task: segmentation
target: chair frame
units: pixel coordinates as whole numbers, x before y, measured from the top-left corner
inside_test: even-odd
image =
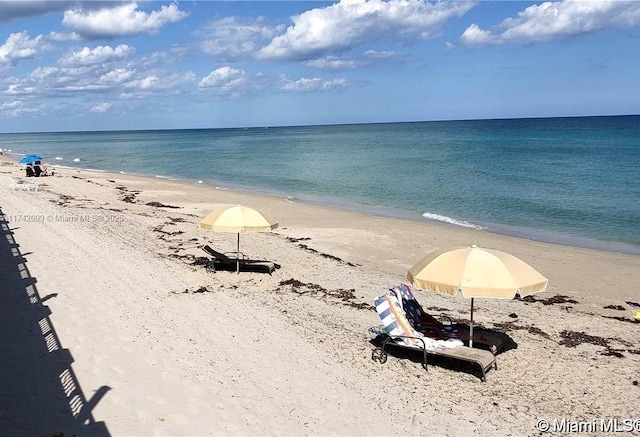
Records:
[[[264,260],[247,260],[242,252],[240,252],[241,258],[230,257],[226,254],[238,254],[238,252],[230,252],[222,253],[214,250],[208,245],[206,245],[201,248],[213,258],[209,267],[215,272],[216,270],[216,262],[221,267],[220,270],[231,270],[235,271],[237,266],[237,261],[239,260],[240,271],[246,271],[272,274],[276,268],[276,264],[272,262]]]
[[[478,365],[481,371],[481,378],[482,382],[486,382],[486,372],[492,368],[497,370],[496,351],[494,346],[490,352],[493,356],[492,362],[485,366],[477,359],[463,355],[455,354],[455,350],[473,350],[477,352],[487,352],[482,350],[470,348],[466,346],[460,346],[450,349],[427,349],[425,340],[421,337],[405,336],[392,336],[384,333],[385,337],[381,346],[376,347],[372,352],[372,359],[382,364],[386,363],[388,357],[388,353],[386,349],[387,345],[391,345],[396,347],[423,352],[423,366],[428,372],[428,356],[430,355],[465,361]],[[413,346],[398,343],[397,340],[406,339],[417,340],[421,342],[423,347]]]
[[[426,312],[409,287],[409,293],[413,296],[414,305],[417,306],[416,310],[421,314],[433,320],[433,322],[425,323],[414,317],[409,317],[408,301],[400,296],[402,307],[407,316],[407,319],[415,331],[419,332],[428,337],[439,339],[445,339],[452,338],[461,340],[468,345],[470,338],[470,333],[469,326],[464,323],[455,323],[451,317],[443,313],[437,316],[432,315]],[[500,337],[500,333],[494,332],[478,327],[474,327],[473,344],[479,346],[484,349],[491,350],[495,348],[497,352],[503,352],[509,345],[509,340]],[[408,287],[408,284],[402,284]],[[391,291],[395,291],[392,287]]]
[[[29,183],[20,182],[12,177],[9,177],[10,183],[8,187],[14,191],[37,191],[39,187],[39,184],[35,183],[27,182]]]

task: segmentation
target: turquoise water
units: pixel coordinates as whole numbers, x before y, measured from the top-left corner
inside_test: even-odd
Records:
[[[636,253],[640,251],[640,116],[598,117],[430,122],[233,129],[6,134],[0,135],[0,147],[21,153],[40,153],[48,162],[67,166],[173,177],[208,183],[220,186],[281,195],[296,200],[419,220],[435,220],[538,240]]]

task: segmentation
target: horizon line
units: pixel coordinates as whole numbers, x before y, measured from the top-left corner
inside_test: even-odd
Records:
[[[560,116],[545,116],[511,117],[473,118],[451,119],[415,120],[395,121],[350,122],[340,123],[300,124],[284,125],[264,125],[242,126],[214,127],[167,128],[125,129],[85,130],[36,131],[8,132],[0,132],[0,135],[31,134],[79,133],[122,132],[138,132],[171,131],[206,130],[226,130],[249,129],[293,128],[298,127],[316,127],[368,125],[383,124],[426,123],[466,122],[487,121],[526,120],[556,119],[589,118],[622,117],[638,117],[640,114],[605,114],[603,115],[582,115]]]

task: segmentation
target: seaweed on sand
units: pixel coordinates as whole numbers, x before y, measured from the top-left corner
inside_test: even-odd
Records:
[[[556,295],[552,297],[545,299],[537,299],[531,295],[523,298],[517,297],[516,299],[529,303],[534,303],[539,302],[545,305],[561,304],[565,303],[578,304],[579,302],[573,299],[571,299],[567,296],[561,295]]]
[[[604,356],[613,356],[619,358],[624,358],[623,352],[626,350],[622,349],[616,349],[612,347],[610,343],[613,340],[617,340],[625,344],[627,343],[613,338],[606,338],[590,335],[583,332],[579,332],[565,330],[559,333],[562,339],[559,344],[572,348],[584,343],[605,347],[605,351],[599,353]],[[627,351],[631,353],[635,353],[635,350],[628,349]]]
[[[514,321],[508,321],[510,322],[499,323],[495,323],[494,327],[501,330],[504,330],[505,332],[513,330],[525,330],[530,333],[538,335],[550,340],[551,336],[549,334],[543,331],[540,328],[533,326],[516,325]]]
[[[358,264],[346,261],[336,256],[321,252],[313,248],[306,245],[298,242],[302,241],[307,241],[312,239],[309,237],[302,237],[298,238],[292,237],[285,237],[288,242],[297,243],[298,247],[308,252],[317,254],[325,258],[330,259],[354,267],[361,266]]]
[[[164,225],[163,223],[163,225],[159,225],[151,229],[155,232],[162,234],[164,234],[159,237],[159,239],[164,240],[166,240],[166,236],[173,236],[180,235],[184,233],[184,231],[178,231],[170,232],[166,231],[163,229]]]
[[[333,299],[337,299],[342,304],[353,307],[357,309],[373,309],[372,305],[362,302],[355,302],[352,300],[356,299],[355,293],[355,289],[341,289],[329,290],[317,284],[309,283],[304,283],[296,279],[293,278],[281,281],[278,285],[278,290],[289,289],[290,291],[299,295],[309,295],[318,296],[324,300],[328,297]]]
[[[602,317],[604,318],[611,319],[624,322],[633,323],[635,324],[636,323],[633,319],[621,316],[609,316],[603,315]]]
[[[60,194],[58,200],[51,200],[51,202],[53,202],[60,206],[68,206],[71,201],[76,199],[72,196],[66,195],[64,194]]]
[[[200,294],[208,292],[213,292],[213,290],[209,290],[206,286],[200,286],[202,287],[192,289],[188,289],[188,288],[183,291],[177,292],[179,291],[174,291],[171,293],[176,294]]]
[[[152,202],[148,202],[144,205],[160,208],[169,208],[178,209],[182,207],[177,206],[164,204],[156,201],[150,201]]]

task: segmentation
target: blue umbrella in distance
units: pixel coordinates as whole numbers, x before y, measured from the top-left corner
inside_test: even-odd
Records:
[[[20,164],[29,164],[38,161],[42,161],[42,157],[40,155],[36,155],[32,154],[31,155],[27,155],[20,160],[19,163]]]

